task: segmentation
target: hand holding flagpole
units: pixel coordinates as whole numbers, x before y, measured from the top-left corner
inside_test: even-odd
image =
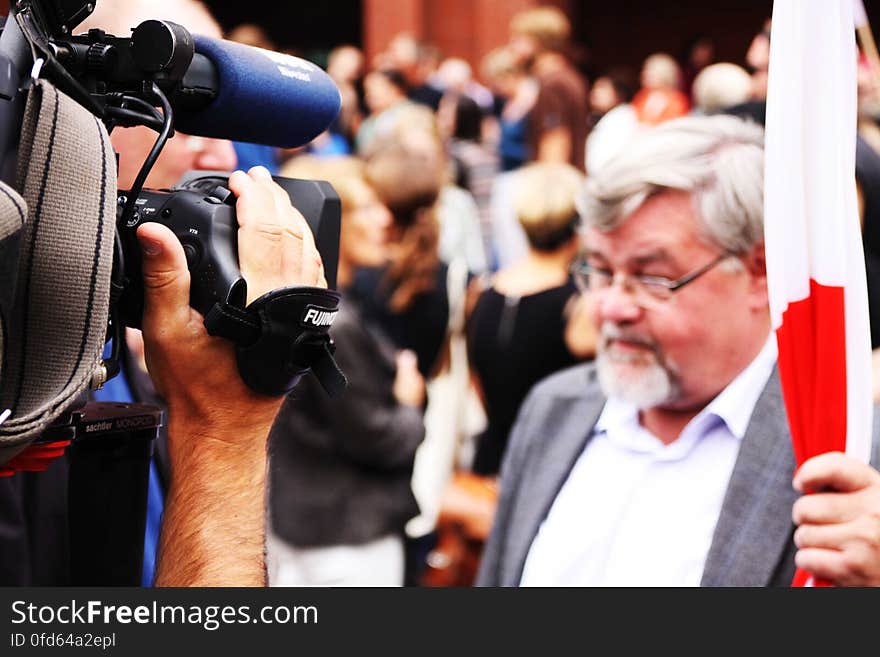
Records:
[[[765,240],[771,315],[779,346],[779,368],[796,461],[808,471],[797,479],[807,492],[839,482],[845,489],[806,497],[798,502],[794,520],[802,525],[798,539],[811,550],[815,536],[816,507],[828,503],[862,517],[852,499],[839,496],[856,494],[856,482],[874,490],[867,463],[871,445],[872,414],[870,341],[866,280],[855,189],[856,99],[856,51],[852,0],[775,0],[772,23],[765,152]],[[835,479],[828,469],[834,465],[827,456],[811,462],[812,458],[828,452],[845,452],[852,479]],[[838,549],[847,537],[838,532],[833,541],[820,531],[827,549]],[[806,570],[798,570],[794,585],[818,585]],[[801,553],[798,565],[815,567],[817,574],[828,574]],[[828,523],[841,525],[855,518],[825,517]]]

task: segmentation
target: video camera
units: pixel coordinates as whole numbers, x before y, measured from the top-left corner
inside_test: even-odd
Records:
[[[182,241],[192,275],[191,305],[205,316],[209,332],[237,343],[239,370],[246,383],[260,393],[278,396],[288,393],[303,374],[313,370],[329,394],[338,393],[346,384],[332,357],[333,346],[326,325],[307,321],[309,309],[319,308],[325,318],[335,316],[339,298],[335,291],[303,288],[265,295],[245,309],[245,284],[237,265],[235,200],[222,176],[203,177],[166,191],[144,191],[144,181],[177,123],[190,134],[258,142],[287,147],[303,145],[324,130],[339,112],[339,94],[332,82],[321,70],[302,60],[241,45],[192,36],[185,28],[169,21],[147,20],[133,29],[130,36],[113,36],[97,28],[75,37],[71,30],[94,10],[94,2],[83,0],[22,0],[14,4],[0,39],[0,98],[11,102],[0,103],[0,153],[8,153],[20,121],[22,90],[28,88],[27,74],[43,77],[102,120],[109,132],[118,127],[147,126],[159,134],[131,189],[118,192],[117,239],[111,296],[111,332],[119,346],[123,324],[139,328],[142,309],[139,248],[133,233],[143,221],[156,221],[168,225]],[[276,178],[312,229],[330,288],[334,287],[338,253],[340,210],[338,197],[327,182]],[[95,384],[99,386],[119,371],[117,352],[97,371]],[[278,93],[274,107],[270,90],[289,84]],[[281,110],[284,123],[267,121]],[[3,170],[8,172],[12,156],[6,155]],[[268,313],[274,321],[260,321]]]
[[[140,255],[134,232],[143,221],[167,224],[181,240],[191,274],[191,305],[205,316],[207,332],[233,340],[241,378],[252,388],[267,395],[285,395],[306,372],[313,372],[330,394],[340,392],[346,381],[333,360],[329,328],[340,298],[334,290],[338,253],[340,208],[338,196],[326,181],[276,179],[312,228],[330,289],[296,287],[273,291],[246,305],[246,284],[238,267],[236,206],[224,172],[194,173],[172,189],[144,190],[146,178],[176,127],[188,134],[290,148],[306,144],[328,127],[339,111],[339,92],[326,73],[305,60],[192,34],[170,21],[147,20],[120,37],[96,29],[74,36],[74,29],[94,11],[95,0],[13,0],[0,35],[0,212],[20,216],[20,225],[0,222],[0,452],[0,476],[43,469],[65,449],[70,463],[69,503],[72,583],[136,584],[142,543],[149,456],[161,415],[156,408],[135,404],[90,404],[78,411],[73,403],[89,385],[96,388],[118,372],[123,326],[140,326],[143,301]],[[44,199],[42,183],[61,176],[47,156],[43,170],[34,175],[33,161],[43,141],[21,149],[34,130],[30,109],[36,92],[65,100],[98,129],[82,142],[102,140],[101,155],[107,150],[106,135],[116,127],[147,126],[158,135],[130,190],[103,189],[88,179],[78,187],[56,187],[56,199]],[[65,325],[66,319],[44,321],[40,310],[51,304],[70,306],[65,290],[88,298],[88,308],[76,315],[86,328]],[[67,205],[48,217],[52,205],[101,196],[90,204],[107,246],[80,227]],[[92,257],[91,282],[66,274],[65,267]],[[35,278],[52,266],[64,291]],[[73,162],[61,162],[70,179],[79,175],[74,147]],[[52,358],[77,356],[69,374]],[[97,365],[102,345],[112,337],[113,353]],[[24,299],[31,316],[24,320],[15,316]],[[66,235],[50,219],[68,220]],[[64,333],[67,352],[54,343]],[[38,178],[39,195],[28,196]]]

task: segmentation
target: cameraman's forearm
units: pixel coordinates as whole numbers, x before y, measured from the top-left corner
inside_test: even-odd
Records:
[[[265,501],[267,472],[266,439],[270,425],[258,424],[259,428],[237,429],[230,428],[193,435],[192,424],[177,424],[172,420],[169,430],[170,441],[180,440],[179,449],[172,449],[172,474],[163,522],[156,586],[265,586],[264,548],[265,528]],[[252,434],[246,438],[241,431]]]

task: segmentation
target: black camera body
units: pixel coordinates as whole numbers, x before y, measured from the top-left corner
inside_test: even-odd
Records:
[[[302,373],[312,371],[330,392],[340,390],[345,379],[333,360],[329,324],[316,325],[312,317],[335,318],[340,298],[335,288],[341,214],[338,197],[327,182],[276,178],[312,228],[329,289],[295,287],[272,291],[247,304],[246,284],[237,265],[237,225],[234,196],[228,191],[226,174],[194,174],[171,190],[144,190],[145,181],[175,129],[175,112],[198,113],[219,103],[214,112],[236,113],[234,106],[220,104],[224,88],[219,82],[230,59],[249,56],[247,52],[205,43],[201,53],[196,52],[196,40],[184,27],[165,20],[148,20],[135,27],[129,36],[117,37],[96,28],[77,36],[71,30],[94,10],[94,3],[81,0],[17,0],[6,23],[0,22],[0,176],[10,180],[10,164],[18,161],[13,146],[22,118],[22,103],[33,78],[43,78],[103,121],[108,132],[117,127],[146,126],[158,134],[129,190],[118,192],[116,247],[114,253],[108,331],[114,349],[92,376],[92,385],[98,385],[118,374],[122,326],[139,326],[142,320],[143,290],[140,250],[134,231],[144,221],[162,222],[173,230],[183,245],[191,273],[191,305],[204,315],[207,332],[231,340],[236,346],[239,370],[245,382],[261,394],[286,395]],[[289,135],[284,139],[307,139],[325,129],[338,109],[339,94],[331,80],[314,77],[309,88],[321,101],[314,107],[304,100],[301,104],[305,131]],[[267,58],[260,53],[243,69],[227,74],[233,79],[261,71],[261,80],[275,80],[277,65],[266,65]],[[213,137],[226,137],[226,122],[205,129]],[[5,239],[0,255],[17,245]],[[285,92],[295,96],[300,92],[291,87]],[[255,102],[254,96],[245,94],[241,99]],[[242,127],[237,124],[228,126],[234,132]],[[227,80],[226,91],[236,87]]]
[[[237,51],[209,44],[203,53],[196,52],[196,40],[185,28],[170,21],[148,20],[135,27],[129,36],[119,37],[94,28],[83,35],[74,35],[71,30],[93,11],[94,3],[81,0],[19,0],[5,23],[0,22],[0,177],[12,180],[9,164],[18,161],[13,146],[22,115],[21,108],[31,77],[40,76],[102,120],[107,130],[138,125],[153,129],[158,135],[128,191],[118,191],[116,247],[114,251],[108,332],[114,348],[92,375],[92,385],[98,385],[118,374],[122,326],[140,326],[143,308],[142,267],[135,230],[144,221],[155,221],[170,226],[182,243],[191,273],[191,305],[204,315],[207,332],[234,342],[240,373],[246,384],[261,394],[280,396],[289,392],[302,374],[312,371],[332,395],[344,389],[344,377],[335,362],[329,327],[338,310],[340,296],[334,289],[338,262],[340,201],[327,182],[276,178],[312,228],[329,288],[294,287],[271,291],[247,304],[247,288],[237,264],[237,225],[234,196],[228,190],[226,173],[194,174],[171,190],[146,191],[143,186],[169,138],[173,137],[176,111],[187,113],[206,111],[222,96],[221,72]],[[314,108],[304,100],[302,109],[307,130],[284,137],[287,141],[319,134],[328,125],[339,94],[330,80],[315,79],[314,92],[321,102]],[[264,55],[247,64],[266,78]],[[226,123],[205,128],[212,137],[225,137]],[[327,324],[315,324],[314,317],[329,318]],[[250,75],[251,67],[229,75]],[[0,244],[2,256],[12,240]],[[237,124],[229,127],[233,132],[242,128]],[[235,112],[231,104],[224,112]]]
[[[110,327],[115,343],[121,342],[121,326],[140,328],[144,309],[141,250],[135,231],[144,222],[159,222],[172,230],[182,245],[190,274],[190,306],[203,315],[208,333],[234,342],[239,373],[248,387],[261,394],[279,396],[289,393],[303,375],[311,371],[331,397],[342,393],[347,381],[332,357],[335,347],[328,331],[338,311],[340,296],[334,289],[338,260],[341,211],[340,199],[328,182],[277,177],[273,178],[287,193],[293,205],[306,219],[323,262],[329,288],[293,287],[273,290],[248,303],[247,287],[238,265],[236,198],[228,187],[228,176],[215,172],[191,172],[174,189],[165,190],[122,191],[117,198],[117,247],[114,261]],[[106,359],[107,374],[112,376],[117,357]]]
[[[134,202],[135,210],[127,221],[122,212],[130,193],[123,191],[119,193],[117,226],[122,246],[122,259],[117,265],[124,273],[124,289],[117,303],[120,319],[127,326],[139,328],[143,311],[143,292],[140,247],[134,232],[141,223],[153,221],[164,224],[174,232],[183,246],[191,276],[190,305],[205,317],[216,303],[244,307],[247,289],[238,266],[237,247],[238,224],[235,209],[236,198],[227,187],[228,179],[221,173],[190,172],[178,186],[170,190],[142,190]],[[274,177],[275,181],[287,191],[293,205],[302,213],[311,229],[324,264],[329,287],[335,287],[341,210],[339,197],[328,182]]]
[[[129,191],[119,191],[107,337],[112,339],[114,353],[90,374],[93,387],[118,373],[123,325],[139,326],[143,315],[142,256],[135,232],[140,223],[153,220],[169,227],[182,243],[192,275],[190,304],[204,315],[207,332],[231,340],[241,379],[257,393],[275,396],[287,394],[301,377],[312,372],[330,394],[342,393],[346,379],[334,361],[329,326],[338,309],[339,294],[334,291],[338,254],[340,210],[338,197],[327,182],[276,178],[312,228],[330,288],[290,287],[268,292],[246,306],[246,287],[238,266],[236,200],[229,191],[225,174],[196,173],[171,190],[143,190],[143,184],[174,129],[174,108],[187,112],[201,109],[219,94],[219,73],[210,59],[194,51],[194,39],[184,28],[167,21],[145,20],[130,36],[116,37],[97,29],[76,37],[72,32],[94,9],[96,0],[14,0],[7,18],[0,16],[0,180],[14,185],[19,157],[17,149],[25,102],[34,80],[43,79],[101,120],[109,133],[116,127],[147,126],[159,135]],[[6,473],[46,466],[73,440],[69,490],[71,584],[136,585],[140,580],[150,454],[161,414],[154,408],[128,404],[90,405],[76,414],[62,412],[74,399],[69,380],[45,406],[50,428],[43,437],[26,436],[32,444],[14,458]],[[25,227],[0,240],[0,311],[13,307],[21,283],[16,281]],[[107,256],[101,259],[102,291],[106,292]],[[0,450],[0,465],[5,465],[11,450]],[[64,323],[46,323],[51,330],[65,331]],[[98,348],[106,326],[98,326]],[[209,136],[236,137],[221,131]]]

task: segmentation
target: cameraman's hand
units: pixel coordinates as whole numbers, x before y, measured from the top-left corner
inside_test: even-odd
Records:
[[[145,223],[138,228],[138,236],[144,251],[144,311],[143,326],[147,364],[157,388],[167,401],[172,415],[171,420],[191,418],[214,425],[233,428],[243,423],[248,427],[271,423],[280,401],[255,394],[239,378],[232,344],[226,340],[209,336],[205,329],[202,316],[189,306],[190,277],[182,247],[171,231],[158,223]],[[248,302],[273,289],[294,285],[326,286],[322,264],[310,230],[303,216],[292,207],[286,193],[274,182],[266,168],[255,167],[248,173],[236,172],[230,177],[229,186],[237,196],[237,214],[240,227],[238,241],[240,267],[248,286]],[[247,440],[243,435],[233,441]]]
[[[240,268],[248,286],[248,304],[270,290],[293,285],[326,287],[323,265],[310,228],[301,213],[292,206],[286,192],[272,180],[271,174],[263,167],[253,167],[247,174],[238,170],[229,177],[229,188],[237,197],[236,209],[239,225],[238,243]]]
[[[201,314],[189,306],[190,276],[181,244],[171,230],[159,223],[144,223],[138,228],[137,235],[143,249],[144,309],[142,327],[147,367],[158,391],[167,401],[171,423],[182,421],[204,426],[207,431],[238,425],[248,426],[255,421],[262,423],[271,422],[278,401],[259,397],[248,389],[238,374],[233,345],[229,341],[208,335]],[[230,435],[231,442],[237,442],[247,437]]]
[[[167,226],[147,222],[137,229],[143,252],[144,296],[143,332],[148,369],[158,390],[168,403],[171,477],[160,546],[157,585],[262,585],[266,579],[263,563],[267,437],[282,400],[263,396],[249,390],[238,374],[233,345],[229,341],[208,335],[201,315],[189,306],[190,276],[181,244]],[[248,284],[248,302],[277,287],[323,284],[323,270],[307,222],[294,210],[265,170],[253,169],[248,174],[236,173],[230,179],[230,187],[238,196],[240,268]]]

